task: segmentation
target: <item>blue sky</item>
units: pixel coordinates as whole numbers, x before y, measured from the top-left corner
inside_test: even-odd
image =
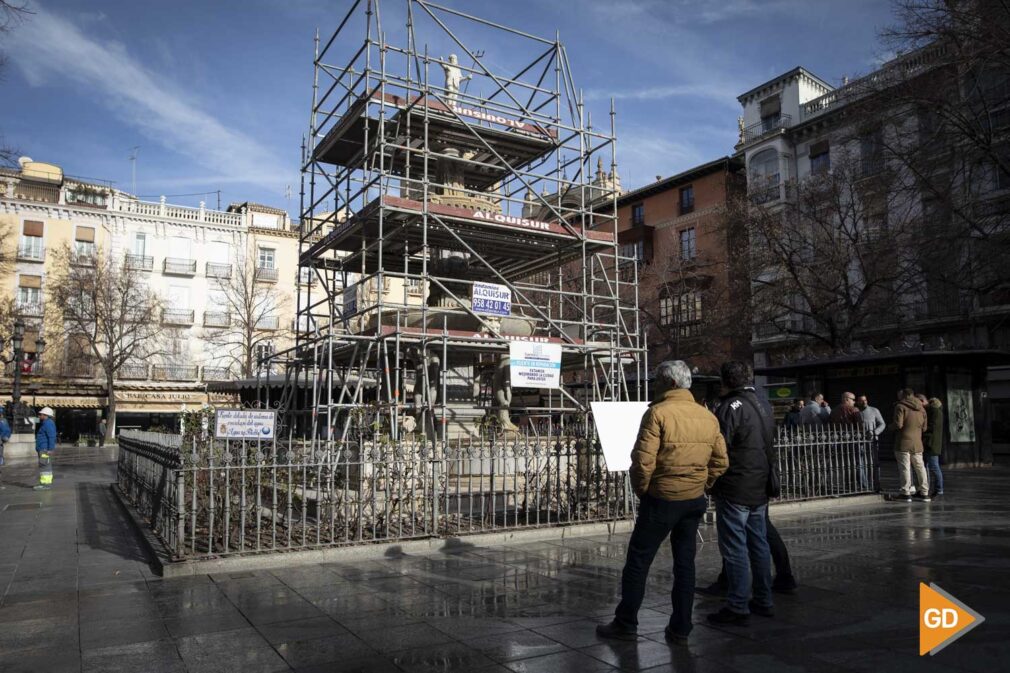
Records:
[[[9,61],[0,83],[0,131],[8,143],[37,160],[59,163],[68,174],[113,181],[120,189],[131,190],[130,151],[138,145],[137,191],[141,196],[176,195],[222,190],[222,202],[253,200],[297,212],[299,144],[306,130],[311,97],[313,33],[330,34],[350,4],[347,0],[226,0],[194,2],[34,0],[35,14],[0,41]],[[799,64],[832,83],[870,69],[885,56],[876,38],[877,30],[892,19],[887,0],[514,0],[507,2],[444,0],[445,4],[551,39],[558,29],[594,120],[605,122],[611,95],[617,98],[619,169],[626,189],[731,153],[737,135],[738,94]],[[397,39],[404,0],[382,0],[389,41]],[[217,196],[170,196],[169,202],[195,205],[203,197],[212,208]],[[451,48],[430,34],[432,53]]]

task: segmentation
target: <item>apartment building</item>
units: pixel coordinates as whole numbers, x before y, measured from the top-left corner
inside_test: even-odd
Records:
[[[640,313],[643,327],[648,332],[650,363],[666,359],[683,359],[704,374],[717,374],[720,364],[729,359],[750,360],[745,242],[726,215],[727,200],[745,188],[741,162],[737,158],[723,157],[625,193],[618,198],[618,239],[625,277],[637,270]]]
[[[76,263],[87,264],[99,249],[123,258],[128,266],[141,272],[165,305],[160,324],[174,335],[162,356],[122,367],[115,390],[118,427],[172,426],[182,408],[232,400],[230,395],[207,393],[207,383],[242,377],[228,346],[213,345],[204,339],[210,330],[225,328],[236,319],[227,308],[227,285],[246,262],[255,264],[255,282],[278,299],[276,313],[262,316],[255,327],[266,335],[256,344],[258,358],[290,345],[298,290],[312,282],[308,274],[298,275],[298,237],[286,212],[253,203],[232,204],[225,210],[170,205],[165,198],[150,203],[100,182],[66,176],[58,165],[21,158],[19,168],[0,171],[0,228],[6,264],[0,282],[8,296],[14,295],[15,313],[26,323],[25,362],[20,363],[23,401],[34,406],[52,405],[57,411],[65,440],[92,433],[108,402],[102,372],[87,358],[66,357],[67,353],[36,354],[35,336],[61,327],[61,319],[45,306],[54,250],[70,245]],[[0,388],[9,397],[12,370],[9,366]]]

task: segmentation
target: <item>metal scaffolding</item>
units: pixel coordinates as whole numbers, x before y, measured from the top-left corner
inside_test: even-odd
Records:
[[[612,102],[607,130],[595,129],[574,81],[567,53],[559,38],[545,39],[423,0],[356,1],[327,40],[316,37],[312,102],[308,134],[302,148],[300,268],[313,279],[298,295],[296,346],[275,356],[287,366],[287,381],[280,401],[290,438],[309,438],[325,447],[342,446],[350,437],[382,436],[396,443],[406,431],[445,444],[463,435],[502,437],[504,433],[590,435],[586,413],[592,400],[644,400],[647,364],[638,315],[636,266],[618,254],[616,211],[617,187],[615,115]],[[562,388],[511,392],[508,382],[509,344],[517,340],[561,344]],[[510,314],[495,316],[470,305],[474,282],[503,285],[511,295]],[[381,9],[402,12],[387,34]],[[387,35],[403,36],[397,45]]]

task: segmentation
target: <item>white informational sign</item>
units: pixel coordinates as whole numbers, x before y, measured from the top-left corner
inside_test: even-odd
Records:
[[[595,401],[590,403],[594,421],[608,471],[613,472],[629,470],[631,464],[631,453],[637,438],[642,419],[649,406],[649,402],[603,402]]]
[[[510,362],[510,381],[513,388],[560,388],[561,354],[561,344],[542,343],[527,341],[514,341],[509,344]]]
[[[276,412],[271,410],[233,409],[217,409],[215,423],[215,437],[221,439],[247,439],[272,440],[275,435]]]
[[[510,316],[512,297],[510,288],[504,285],[474,281],[472,288],[471,305],[474,312],[478,314],[498,316]]]

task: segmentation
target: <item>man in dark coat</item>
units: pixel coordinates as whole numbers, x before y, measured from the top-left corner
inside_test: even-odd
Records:
[[[718,543],[725,564],[727,584],[727,603],[719,612],[709,615],[707,620],[716,624],[746,625],[751,612],[770,617],[774,615],[771,588],[771,562],[766,527],[768,499],[767,491],[774,420],[752,387],[752,369],[745,363],[731,360],[721,367],[722,386],[726,391],[715,414],[727,444],[729,468],[715,483],[712,491],[716,504]]]

